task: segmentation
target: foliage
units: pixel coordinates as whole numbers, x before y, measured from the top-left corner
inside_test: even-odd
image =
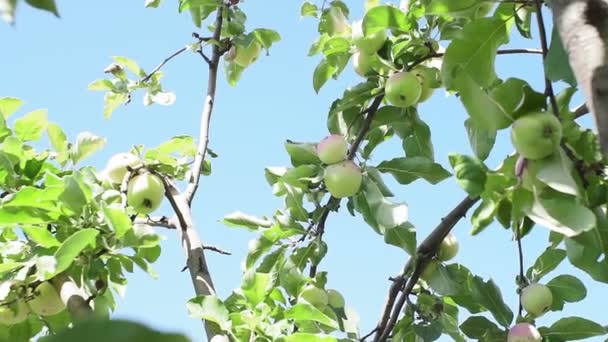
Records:
[[[412,256],[389,289],[389,301],[375,331],[377,341],[434,341],[444,334],[455,340],[505,340],[510,327],[521,322],[533,323],[537,316],[510,307],[503,301],[500,286],[458,263],[440,262],[435,255],[443,238],[468,209],[478,203],[470,218],[474,236],[496,221],[518,240],[525,239],[532,229],[550,229],[550,242],[535,263],[516,277],[518,291],[531,283],[544,282],[552,295],[551,311],[567,311],[566,305],[586,298],[586,285],[573,275],[563,274],[546,279],[565,259],[598,282],[608,283],[608,226],[605,163],[595,134],[575,121],[576,115],[569,110],[577,86],[558,35],[554,33],[548,51],[516,51],[503,48],[514,34],[532,40],[530,27],[541,9],[533,0],[508,2],[432,0],[403,1],[400,6],[367,0],[362,25],[363,37],[388,35],[376,51],[365,51],[372,62],[360,83],[349,88],[330,105],[327,117],[328,134],[342,135],[350,145],[346,158],[363,170],[362,184],[355,195],[342,199],[331,197],[323,178],[328,167],[317,157],[316,142],[284,144],[292,165],[266,168],[265,175],[274,195],[283,199],[284,206],[267,217],[255,217],[238,211],[224,216],[226,226],[245,228],[257,235],[250,243],[241,285],[223,300],[214,294],[196,296],[186,304],[191,316],[211,323],[217,333],[235,341],[356,341],[363,338],[355,311],[336,297],[340,291],[326,288],[330,273],[319,269],[329,247],[323,240],[328,216],[343,209],[365,221],[387,244]],[[31,292],[41,281],[52,280],[59,289],[61,276],[74,282],[94,308],[94,318],[107,318],[135,265],[154,276],[151,264],[160,256],[159,237],[152,226],[172,225],[135,212],[126,199],[126,186],[133,176],[146,170],[162,177],[166,187],[175,179],[196,185],[190,165],[209,151],[196,147],[193,137],[177,136],[155,148],[134,147],[132,152],[144,161],[142,166],[129,169],[122,184],[111,184],[100,171],[79,164],[104,145],[104,139],[84,131],[71,144],[60,127],[49,121],[43,109],[12,119],[22,101],[8,97],[0,99],[0,243],[0,279],[14,282],[0,305],[13,310],[36,294]],[[105,91],[104,114],[108,118],[120,105],[129,103],[135,90],[144,89],[144,104],[171,105],[176,95],[162,88],[160,67],[186,50],[201,55],[211,70],[223,63],[226,81],[235,86],[246,68],[235,55],[257,44],[267,51],[281,36],[267,28],[245,29],[246,15],[235,0],[179,0],[179,12],[188,12],[196,27],[208,27],[212,36],[199,36],[148,74],[132,59],[116,56],[106,71],[110,78],[92,82],[88,89]],[[335,0],[320,4],[304,1],[299,14],[318,21],[318,37],[310,46],[309,55],[321,59],[312,73],[312,85],[316,93],[342,74],[363,43],[352,38],[351,13],[345,1]],[[398,200],[383,180],[390,176],[403,187],[420,180],[433,186],[453,176],[469,200],[446,217],[428,238],[422,241],[408,218],[408,205]],[[524,159],[516,151],[495,168],[485,165],[500,131],[533,112],[558,117],[564,136],[548,158]],[[448,160],[436,160],[430,128],[418,111],[417,104],[428,99],[438,88],[457,95],[469,117],[463,122],[471,147],[471,155],[451,154]],[[71,310],[49,317],[30,315],[23,321],[0,329],[0,336],[11,341],[25,341],[36,335],[60,333],[46,340],[77,340],[84,329],[108,329],[122,337],[144,328],[123,322],[83,321]],[[544,53],[546,79],[570,84],[552,99],[552,91],[534,89],[526,80],[515,78],[500,79],[494,69],[498,54]],[[569,341],[607,334],[607,328],[584,317],[564,317],[537,330],[548,340]],[[387,103],[384,98],[388,76],[395,72],[412,72],[422,87],[413,106]],[[380,144],[395,139],[402,145],[403,154],[373,165],[369,159]],[[53,1],[25,1],[32,6],[58,14]],[[7,1],[5,20],[12,21],[16,1]],[[183,216],[170,189],[166,193],[179,219]],[[36,151],[45,132],[51,147]],[[200,166],[204,175],[212,170],[208,158]],[[161,0],[147,0],[145,7],[159,7]],[[213,50],[210,58],[203,49]],[[155,334],[157,340],[169,339]]]

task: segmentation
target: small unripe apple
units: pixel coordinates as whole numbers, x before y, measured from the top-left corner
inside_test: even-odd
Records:
[[[317,146],[317,154],[319,158],[323,163],[328,164],[333,164],[345,160],[347,156],[348,150],[348,145],[345,139],[342,135],[330,135],[319,142]]]
[[[520,323],[510,328],[508,335],[507,342],[538,342],[542,341],[542,337],[536,328],[532,325],[528,323]]]
[[[434,88],[437,88],[441,86],[440,76],[437,69],[424,66],[420,65],[413,69],[411,72],[415,74],[419,81],[421,86],[421,94],[418,103],[422,103],[430,98],[434,92]]]
[[[362,20],[358,20],[353,23],[352,30],[352,37],[353,41],[358,48],[363,52],[370,54],[375,53],[382,48],[387,38],[385,31],[379,31],[369,35],[365,36],[363,31]]]
[[[399,72],[390,76],[385,85],[385,95],[387,100],[392,104],[398,107],[408,107],[417,103],[422,93],[422,88],[415,74],[408,72]]]
[[[345,305],[345,301],[343,296],[337,291],[332,289],[328,289],[327,292],[329,305],[335,308],[343,308]]]
[[[328,295],[323,289],[318,288],[313,285],[309,284],[300,292],[299,298],[303,299],[312,305],[320,309],[324,308],[328,304],[329,300]]]
[[[440,244],[439,250],[437,254],[437,258],[442,261],[446,261],[451,259],[455,257],[459,250],[459,244],[456,238],[453,234],[449,233]]]
[[[62,312],[66,307],[54,286],[48,282],[42,282],[34,291],[34,298],[27,302],[28,305],[32,312],[44,316],[51,316]]]
[[[10,298],[9,295],[11,291],[11,287],[14,285],[14,281],[5,281],[0,284],[0,302],[6,301],[12,303],[9,305],[0,305],[0,324],[10,326],[21,322],[25,320],[30,312],[24,300],[19,298]]]
[[[120,184],[123,180],[125,176],[128,171],[127,167],[135,168],[142,164],[141,160],[133,154],[129,153],[119,153],[112,156],[109,160],[104,172],[107,176],[110,181],[115,184]]]
[[[165,189],[161,179],[157,176],[150,173],[144,173],[136,176],[131,179],[128,184],[127,195],[128,204],[137,212],[143,214],[148,214],[157,209],[160,205],[164,196]]]
[[[340,198],[353,196],[359,191],[362,181],[362,174],[360,168],[351,161],[344,161],[340,163],[329,165],[325,170],[323,179],[328,190],[333,197]]]
[[[236,46],[236,50],[233,62],[238,65],[244,68],[247,67],[256,61],[259,56],[261,49],[260,44],[256,41],[252,41],[249,45],[245,46]]]
[[[549,156],[555,152],[559,145],[562,137],[562,128],[561,124],[557,118],[549,113],[540,112],[525,115],[519,118],[513,123],[511,133],[511,138],[513,145],[519,154],[525,158],[534,160],[541,159]]]
[[[356,51],[352,56],[352,61],[353,67],[356,73],[362,77],[366,77],[373,69],[374,56],[364,53],[360,51]]]
[[[547,286],[537,283],[533,283],[524,288],[521,292],[521,303],[523,308],[529,313],[538,317],[544,314],[551,307],[553,300],[552,292]]]

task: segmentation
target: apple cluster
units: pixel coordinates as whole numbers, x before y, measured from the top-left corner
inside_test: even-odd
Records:
[[[410,71],[404,71],[395,73],[390,76],[386,82],[385,87],[385,96],[388,102],[397,107],[408,107],[426,101],[432,96],[434,89],[440,87],[439,75],[437,69],[421,65],[418,65]]]
[[[317,144],[317,154],[322,163],[326,164],[323,179],[327,189],[333,197],[340,198],[349,197],[355,195],[360,189],[362,182],[362,173],[359,167],[352,161],[347,159],[348,145],[344,137],[340,135],[330,135]]]
[[[144,163],[136,155],[129,153],[120,153],[111,157],[103,173],[108,181],[113,186],[120,184],[124,181],[130,170],[139,169],[137,174],[128,179],[127,190],[127,202],[137,213],[144,214],[148,214],[156,210],[160,205],[164,197],[165,190],[164,185],[160,177],[143,169]],[[111,189],[105,192],[113,192]]]
[[[303,288],[298,297],[298,301],[305,301],[310,304],[314,306],[318,309],[322,311],[326,309],[328,305],[336,309],[340,309],[344,308],[345,304],[344,298],[338,291],[331,289],[326,290],[319,288],[312,284],[308,284]]]

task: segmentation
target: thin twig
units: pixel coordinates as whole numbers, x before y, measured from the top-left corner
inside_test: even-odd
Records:
[[[516,237],[518,250],[519,264],[519,278],[520,278],[519,282],[524,282],[525,280],[524,269],[523,251],[521,239],[521,233],[519,227],[518,227],[516,231]],[[521,301],[521,297],[519,297],[518,302],[519,303],[518,308],[518,314],[521,318],[523,310],[523,309]]]
[[[208,250],[216,252],[223,255],[232,255],[232,253],[219,248],[215,246],[207,245],[203,245],[203,250]]]
[[[585,104],[587,103],[583,103],[571,111],[574,113],[575,117],[575,118],[579,118],[589,113],[590,112],[588,106]]]
[[[149,74],[143,78],[140,82],[143,83],[149,81],[152,76],[156,73],[168,62],[175,57],[186,51],[189,47],[184,47],[179,50],[175,52],[171,55],[165,59]]]
[[[219,44],[221,36],[221,31],[223,20],[223,16],[224,6],[222,5],[217,10],[217,14],[215,24],[215,29],[213,33],[213,38],[218,44],[212,44],[212,54],[208,66],[209,72],[206,98],[201,115],[199,143],[194,162],[191,169],[191,175],[188,186],[185,192],[186,201],[190,204],[194,196],[199,185],[200,179],[201,171],[208,148],[210,123],[214,105],[217,82],[218,68],[221,55]]]
[[[547,56],[548,52],[548,48],[547,37],[542,11],[542,0],[535,0],[536,5],[537,9],[536,13],[538,26],[543,58],[543,61]],[[559,116],[559,108],[555,96],[551,80],[547,77],[545,72],[545,95],[549,97],[550,102],[554,115]]]
[[[479,197],[473,198],[466,197],[444,217],[438,225],[419,246],[416,251],[415,257],[409,259],[403,268],[402,272],[391,285],[386,303],[380,320],[377,326],[376,336],[374,341],[386,341],[390,334],[407,299],[418,280],[430,258],[435,254],[443,240],[456,224],[480,198]],[[396,297],[399,293],[405,281],[405,275],[413,270],[412,274],[409,278],[399,298],[395,304]]]

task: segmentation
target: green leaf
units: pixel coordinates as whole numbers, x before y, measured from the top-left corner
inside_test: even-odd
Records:
[[[472,339],[480,339],[489,331],[496,331],[500,330],[497,325],[489,320],[485,317],[481,316],[471,316],[466,319],[460,326],[460,328],[464,334],[468,337]]]
[[[4,260],[1,264],[0,262],[0,276],[1,276],[6,273],[19,268],[23,265],[23,263]]]
[[[153,330],[140,323],[131,322],[122,320],[86,320],[68,329],[63,329],[55,335],[40,338],[39,342],[74,342],[78,341],[97,342],[104,342],[108,341],[119,342],[187,342],[190,340],[182,335],[171,333],[165,333]]]
[[[301,302],[296,304],[285,311],[285,318],[293,319],[297,322],[302,321],[313,321],[321,323],[338,330],[338,325],[336,321],[326,315],[311,304]]]
[[[43,10],[51,13],[58,17],[59,17],[59,14],[54,0],[25,0],[29,5],[35,8]]]
[[[105,119],[109,119],[118,106],[127,103],[129,98],[128,94],[121,93],[107,92],[104,97],[104,111],[103,111]]]
[[[191,317],[195,318],[204,319],[218,324],[221,329],[226,331],[230,329],[231,325],[231,322],[229,318],[229,313],[223,302],[215,295],[210,295],[206,296],[201,296],[193,298],[186,303],[186,306]]]
[[[449,177],[451,174],[440,165],[424,157],[414,157],[410,158],[396,158],[389,161],[381,162],[376,168],[383,173],[389,173],[401,184],[409,184],[421,178],[432,184],[436,184]]]
[[[411,116],[411,134],[403,140],[403,146],[407,157],[415,157],[417,156],[424,157],[434,162],[434,153],[430,129],[428,125],[423,121],[420,118],[418,114],[414,112]]]
[[[453,40],[446,50],[442,65],[442,73],[443,83],[447,90],[460,90],[455,81],[456,74],[455,73],[456,69],[460,70],[459,74],[463,74],[470,78],[470,83],[475,85],[479,88],[487,89],[497,78],[494,67],[496,52],[499,46],[508,42],[508,37],[512,20],[504,21],[498,18],[483,18],[471,22],[465,25],[460,37]]]
[[[242,280],[241,288],[244,294],[252,305],[254,306],[263,301],[270,290],[272,286],[272,278],[270,274],[262,273],[257,273],[251,270],[246,272]]]
[[[268,49],[275,43],[281,40],[281,37],[279,33],[273,30],[269,29],[263,29],[259,28],[254,30],[249,34],[252,34],[255,38],[261,45],[263,48]]]
[[[559,152],[554,154],[550,157],[539,160],[529,161],[528,168],[536,174],[536,178],[553,189],[565,194],[569,194],[578,197],[581,192],[578,187],[577,183],[572,176],[574,166],[572,162],[562,149],[559,149]]]
[[[551,81],[556,82],[562,80],[573,87],[577,85],[577,81],[571,68],[567,54],[564,48],[558,31],[554,26],[552,34],[551,42],[548,53],[544,61],[544,68],[547,76]]]
[[[316,93],[320,92],[319,91],[328,80],[335,75],[339,68],[335,66],[330,64],[326,59],[323,59],[317,66],[314,71],[313,76],[313,87]]]
[[[575,197],[555,191],[549,188],[545,188],[540,195],[535,196],[534,204],[528,209],[527,216],[536,223],[568,237],[572,237],[592,229],[596,227],[596,217],[592,211],[578,201]]]
[[[479,277],[475,277],[473,281],[474,287],[473,297],[482,305],[489,310],[496,321],[504,327],[509,327],[514,317],[513,313],[510,309],[504,302],[500,290],[491,279],[485,282]]]
[[[455,281],[452,277],[451,272],[441,263],[437,262],[437,264],[435,265],[430,264],[429,267],[437,266],[429,279],[425,278],[425,280],[431,288],[432,288],[439,294],[447,296],[454,295],[458,294],[461,290],[460,284]]]
[[[260,218],[253,216],[240,212],[234,212],[227,215],[223,218],[222,223],[228,226],[240,227],[244,227],[252,230],[256,230],[260,228],[267,228],[272,225],[272,221],[265,218]]]
[[[565,341],[580,340],[593,337],[594,336],[600,336],[606,334],[607,332],[606,328],[601,325],[586,319],[578,317],[568,317],[560,319],[549,328],[542,327],[538,330],[545,339],[560,339]]]
[[[303,333],[295,333],[286,336],[281,339],[281,341],[288,342],[338,342],[338,339],[332,336],[323,334]]]
[[[306,1],[301,6],[300,11],[300,15],[303,17],[309,16],[312,17],[318,17],[318,7],[314,4],[310,2]]]
[[[292,166],[298,166],[306,164],[319,164],[320,162],[316,152],[316,145],[311,143],[297,143],[289,141],[285,142],[285,147],[291,159]]]
[[[571,275],[560,275],[551,280],[546,285],[551,290],[553,297],[553,302],[552,309],[562,310],[563,302],[578,302],[584,299],[587,294],[586,288],[582,281]],[[560,304],[556,306],[556,302],[560,302]]]
[[[121,239],[128,231],[132,229],[132,222],[131,220],[125,211],[124,208],[120,207],[103,206],[103,211],[105,220],[108,225],[114,232],[117,239]]]
[[[472,197],[476,197],[484,192],[487,176],[486,174],[488,170],[484,163],[476,158],[464,155],[456,154],[449,154],[449,159],[450,163],[453,168],[457,183]]]
[[[388,244],[390,244],[400,248],[410,255],[414,255],[416,248],[416,232],[415,227],[409,222],[386,230],[384,234],[384,241]]]
[[[608,260],[605,258],[599,258],[603,253],[580,243],[572,239],[565,239],[568,259],[573,265],[589,274],[594,280],[608,283]]]
[[[77,137],[77,141],[72,154],[72,162],[75,164],[84,159],[88,157],[103,147],[106,143],[106,139],[95,135],[89,132],[81,132]]]
[[[61,244],[49,230],[44,227],[36,226],[22,226],[21,228],[26,235],[27,235],[28,239],[36,243],[36,244],[45,248],[50,248],[60,246]]]
[[[88,85],[87,89],[93,91],[110,91],[114,89],[115,89],[115,85],[110,80],[106,79],[100,79],[102,80],[97,80],[92,82]]]
[[[565,259],[567,255],[565,250],[560,249],[546,249],[537,259],[534,264],[527,271],[525,275],[533,281],[538,281],[545,275],[549,273],[555,269]]]
[[[63,152],[67,151],[68,147],[68,141],[66,136],[64,132],[61,127],[54,123],[49,123],[47,126],[47,134],[52,145],[56,152]]]
[[[14,124],[15,135],[23,141],[36,141],[40,139],[46,128],[48,122],[47,117],[47,110],[43,109],[33,111],[16,120]]]
[[[83,208],[87,202],[86,196],[77,180],[76,180],[74,176],[66,176],[64,179],[65,183],[65,187],[63,191],[58,198],[61,202],[63,204],[77,215],[81,213]]]
[[[144,5],[145,5],[146,8],[156,8],[161,4],[161,0],[146,0]]]
[[[80,230],[73,234],[64,241],[54,254],[57,261],[56,269],[53,276],[67,270],[73,262],[77,260],[77,258],[83,250],[89,246],[95,246],[96,238],[100,231],[90,228]]]
[[[1,98],[0,99],[0,115],[4,117],[6,119],[8,118],[14,113],[23,105],[23,101],[17,98],[11,97],[3,97]]]
[[[483,2],[480,0],[462,0],[458,1],[446,0],[432,0],[426,8],[426,14],[441,15],[448,15],[452,17],[469,16],[469,13],[474,14],[479,6]]]
[[[471,147],[476,156],[482,161],[486,159],[489,155],[495,144],[497,131],[494,129],[490,129],[484,128],[473,120],[471,118],[467,118],[464,123],[468,136]]]
[[[364,33],[367,36],[387,29],[394,30],[406,33],[413,29],[413,23],[407,17],[404,12],[398,8],[393,6],[382,5],[371,8],[364,16],[362,25]]]
[[[112,56],[113,60],[118,64],[119,64],[129,70],[133,73],[139,77],[145,77],[146,73],[139,66],[135,61],[129,58],[122,56]]]

